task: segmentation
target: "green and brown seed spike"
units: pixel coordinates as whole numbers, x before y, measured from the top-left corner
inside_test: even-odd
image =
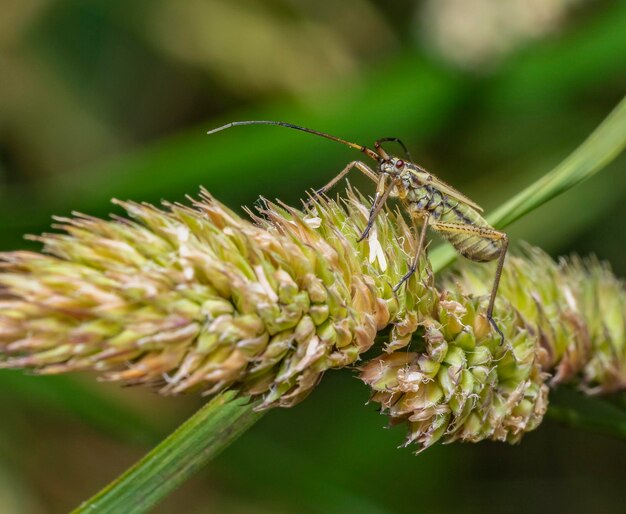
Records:
[[[396,213],[382,218],[375,229],[392,245],[364,247],[355,244],[368,211],[353,193],[343,205],[330,201],[317,201],[307,213],[269,203],[255,223],[244,220],[204,192],[191,207],[167,204],[163,210],[143,203],[117,202],[133,220],[118,218],[107,221],[82,215],[58,220],[61,232],[36,238],[43,243],[45,254],[24,252],[2,254],[0,330],[0,349],[5,356],[2,367],[31,368],[42,374],[88,369],[97,370],[103,379],[155,386],[165,395],[193,391],[209,395],[230,388],[264,399],[262,406],[291,406],[305,397],[327,369],[349,366],[373,345],[377,331],[392,323],[402,339],[410,336],[402,327],[415,325],[416,311],[431,304],[435,295],[428,281],[413,280],[401,295],[392,294],[393,285],[406,271],[406,260],[396,257],[410,252],[413,243],[407,226]]]
[[[437,442],[496,440],[515,442],[540,424],[547,405],[549,386],[571,382],[592,395],[626,389],[626,291],[606,266],[593,261],[555,262],[535,248],[507,260],[494,314],[506,337],[503,345],[484,314],[492,271],[487,266],[464,263],[435,290],[430,264],[424,257],[404,288],[393,289],[406,274],[417,244],[401,213],[384,208],[373,223],[367,243],[358,243],[373,203],[349,189],[344,200],[314,199],[304,211],[268,201],[250,220],[241,217],[204,192],[188,206],[167,203],[162,208],[130,202],[117,202],[129,216],[104,220],[82,215],[57,220],[59,232],[38,237],[45,251],[0,253],[0,366],[46,373],[93,370],[103,379],[157,387],[162,394],[197,393],[210,394],[229,389],[261,399],[261,408],[295,405],[309,394],[327,370],[360,365],[360,378],[372,388],[372,400],[381,404],[392,424],[407,423],[410,441],[422,450]],[[361,361],[368,349],[374,357]]]

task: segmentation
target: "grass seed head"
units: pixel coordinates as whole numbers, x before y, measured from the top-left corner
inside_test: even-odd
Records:
[[[294,405],[307,395],[327,369],[349,366],[371,347],[378,331],[390,324],[400,327],[413,324],[415,307],[433,301],[432,274],[416,275],[401,294],[395,295],[391,289],[404,273],[413,242],[409,229],[398,214],[389,212],[379,218],[369,244],[356,242],[367,219],[368,208],[357,194],[351,191],[344,202],[317,199],[305,212],[269,202],[249,222],[204,193],[189,206],[167,204],[162,208],[130,202],[117,202],[129,217],[104,220],[81,215],[57,220],[61,232],[37,237],[44,244],[44,253],[18,252],[2,254],[0,330],[1,367],[31,369],[39,373],[58,373],[76,370],[96,370],[103,379],[156,386],[163,395],[195,391],[209,395],[230,388],[264,399],[261,407]],[[408,330],[398,328],[394,337],[408,337]],[[374,260],[368,255],[373,246],[376,252]]]

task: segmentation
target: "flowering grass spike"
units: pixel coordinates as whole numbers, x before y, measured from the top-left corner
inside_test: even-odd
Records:
[[[166,204],[164,210],[145,204],[117,202],[134,221],[119,217],[107,221],[78,214],[58,221],[61,232],[35,238],[43,243],[45,254],[24,252],[2,254],[0,321],[0,351],[6,355],[0,365],[9,368],[29,368],[43,374],[89,369],[99,371],[103,379],[156,386],[164,395],[195,391],[209,395],[232,387],[247,395],[263,396],[262,407],[293,405],[305,397],[327,369],[349,366],[373,345],[377,331],[392,323],[398,341],[411,335],[404,327],[416,325],[418,305],[426,305],[435,298],[431,288],[414,277],[401,295],[393,295],[392,287],[406,271],[406,263],[413,244],[408,228],[396,213],[385,217],[375,226],[379,235],[394,243],[384,250],[374,238],[370,247],[355,243],[369,212],[353,193],[343,207],[335,201],[318,201],[307,214],[269,203],[256,224],[243,219],[205,193],[190,207]]]
[[[59,232],[35,238],[44,244],[44,253],[18,251],[0,254],[0,368],[27,368],[42,374],[94,369],[103,379],[157,387],[162,394],[196,393],[213,394],[230,389],[260,399],[259,408],[294,405],[306,397],[327,370],[358,365],[360,378],[373,390],[371,400],[380,404],[392,424],[407,423],[407,443],[416,443],[418,452],[438,442],[494,440],[514,442],[541,423],[547,407],[549,387],[571,382],[590,395],[626,389],[626,290],[604,264],[576,259],[557,263],[535,248],[507,259],[494,312],[505,341],[490,327],[486,314],[493,269],[465,261],[436,288],[429,262],[423,257],[415,274],[395,293],[394,287],[406,273],[417,244],[401,214],[386,208],[376,219],[367,241],[358,241],[369,218],[371,203],[350,188],[344,200],[313,199],[304,211],[268,201],[246,220],[221,204],[204,191],[190,206],[166,203],[162,208],[129,202],[117,202],[129,216],[103,220],[78,214],[57,220]]]

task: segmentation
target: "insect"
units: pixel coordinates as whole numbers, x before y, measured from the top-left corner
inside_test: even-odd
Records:
[[[376,141],[373,149],[321,132],[289,123],[274,121],[238,121],[210,130],[209,134],[239,125],[275,125],[305,132],[329,139],[360,151],[376,162],[375,170],[360,160],[351,161],[342,171],[323,187],[317,190],[315,194],[324,194],[352,170],[356,169],[376,183],[376,192],[367,223],[359,241],[367,237],[377,216],[389,197],[397,197],[406,209],[419,233],[416,253],[407,272],[395,287],[394,292],[416,271],[425,242],[427,226],[437,231],[454,246],[458,253],[472,261],[483,262],[498,260],[486,315],[491,325],[503,341],[504,336],[492,317],[495,300],[508,246],[508,235],[495,229],[481,216],[482,208],[464,195],[417,164],[389,155],[381,145],[386,142],[398,142],[407,154],[406,146],[397,138],[383,138]],[[421,223],[421,230],[417,229]]]

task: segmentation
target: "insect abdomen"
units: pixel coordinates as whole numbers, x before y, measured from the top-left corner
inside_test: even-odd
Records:
[[[452,202],[446,202],[442,205],[438,221],[462,226],[463,231],[438,230],[440,234],[453,245],[460,254],[473,261],[482,262],[494,260],[500,255],[502,248],[499,241],[483,236],[487,232],[492,233],[493,229],[484,218],[472,208]]]
[[[499,257],[501,250],[501,246],[497,241],[476,235],[471,235],[459,233],[444,232],[440,231],[441,235],[452,244],[459,253],[470,260],[478,262],[485,262],[494,260]]]

